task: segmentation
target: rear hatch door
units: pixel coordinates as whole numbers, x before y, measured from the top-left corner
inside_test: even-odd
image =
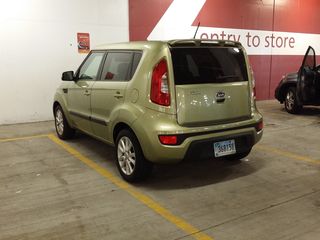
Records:
[[[250,93],[246,63],[243,51],[238,47],[207,46],[203,47],[199,46],[193,47],[172,47],[171,50],[176,95],[177,111],[177,120],[180,125],[185,126],[203,126],[240,121],[249,118],[251,114]]]

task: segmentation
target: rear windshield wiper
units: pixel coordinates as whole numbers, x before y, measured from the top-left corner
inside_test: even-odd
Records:
[[[236,75],[226,75],[224,76],[220,76],[216,78],[219,80],[226,79],[235,78],[239,79],[240,77]]]

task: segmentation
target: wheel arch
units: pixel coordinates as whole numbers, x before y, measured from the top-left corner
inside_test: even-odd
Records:
[[[113,141],[115,145],[116,143],[116,139],[120,131],[124,129],[127,129],[131,131],[136,135],[130,126],[126,123],[122,122],[119,122],[114,126],[113,131]]]
[[[112,139],[114,144],[115,144],[118,133],[123,129],[128,129],[134,133],[134,134],[137,138],[140,144],[141,144],[139,133],[138,129],[135,129],[134,124],[134,123],[140,116],[144,114],[144,111],[142,107],[135,104],[123,104],[118,108],[114,110],[114,112],[118,112],[118,114],[111,114],[115,117],[114,118],[110,120],[112,124],[111,126],[110,133],[112,132]]]
[[[138,141],[138,142],[140,145],[143,154],[145,157],[145,151],[141,143],[140,138],[138,132],[127,123],[123,121],[119,121],[113,128],[113,133],[112,131],[113,141],[113,142],[116,147],[116,141],[117,137],[121,130],[127,129],[133,133]]]
[[[53,112],[53,114],[55,114],[55,110],[57,106],[61,106],[61,105],[58,101],[54,101],[52,110]]]
[[[287,83],[282,86],[281,87],[279,93],[280,91],[280,102],[283,103],[285,99],[287,91],[290,87],[295,87],[295,88],[297,87],[297,83],[295,82],[289,82]]]
[[[66,118],[70,127],[74,128],[74,125],[72,120],[70,119],[69,112],[68,112],[66,107],[64,103],[63,105],[63,99],[61,103],[61,101],[58,100],[60,99],[55,99],[52,106],[53,115],[55,115],[55,110],[57,106],[60,106],[62,108],[64,115]]]

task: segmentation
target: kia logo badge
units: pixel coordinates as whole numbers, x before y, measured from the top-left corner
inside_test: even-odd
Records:
[[[226,98],[225,97],[225,92],[221,91],[218,91],[216,94],[216,99],[219,100]]]

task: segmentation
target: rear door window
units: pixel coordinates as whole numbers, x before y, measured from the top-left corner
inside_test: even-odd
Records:
[[[243,52],[239,48],[225,47],[175,47],[171,48],[171,52],[173,64],[175,85],[196,84],[223,83],[232,82],[237,82],[248,81],[247,71]]]
[[[134,55],[132,66],[131,75],[130,79],[131,78],[132,78],[138,66],[142,56],[142,53],[140,52],[135,52]]]
[[[109,52],[107,55],[103,69],[101,77],[101,80],[118,81],[128,81],[130,78],[130,71],[132,63],[133,53],[131,52]]]

